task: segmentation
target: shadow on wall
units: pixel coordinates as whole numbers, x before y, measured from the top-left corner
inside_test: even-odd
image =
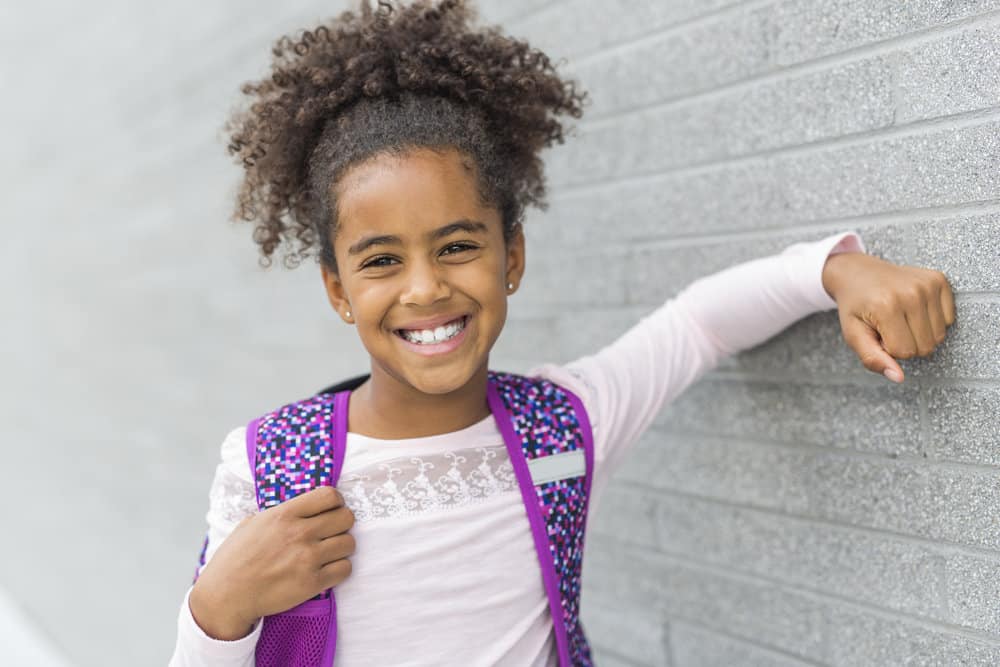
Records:
[[[0,664],[15,667],[23,666],[40,667],[74,667],[72,663],[57,651],[52,644],[23,613],[3,590],[0,590]]]

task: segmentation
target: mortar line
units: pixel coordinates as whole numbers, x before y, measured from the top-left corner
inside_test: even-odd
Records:
[[[534,7],[528,10],[517,17],[505,19],[497,22],[496,25],[503,26],[505,32],[510,33],[514,27],[521,23],[525,22],[538,17],[538,15],[543,14],[555,8],[564,8],[564,5],[570,4],[573,0],[549,0],[545,3]]]
[[[890,541],[894,541],[922,548],[941,558],[956,556],[980,558],[1000,566],[1000,550],[992,550],[985,547],[938,541],[910,534],[855,524],[847,524],[823,517],[806,515],[786,510],[748,503],[740,503],[722,498],[675,489],[654,487],[643,481],[636,479],[629,479],[629,490],[614,489],[616,493],[638,493],[636,487],[655,496],[671,496],[740,511],[751,514],[759,514],[788,519],[801,523],[825,526],[837,531],[866,534],[868,536]]]
[[[876,387],[889,387],[891,382],[874,373],[868,372],[859,375],[824,373],[824,377],[809,377],[806,381],[799,375],[777,371],[759,371],[725,370],[714,369],[704,376],[714,380],[725,381],[748,381],[782,385],[794,384],[799,385],[817,385],[825,387],[834,387],[843,386],[847,388],[859,386]],[[989,389],[1000,386],[1000,378],[990,378],[938,377],[931,376],[914,378],[907,374],[907,379],[903,384],[919,381],[919,385],[935,387],[948,387],[972,389]],[[962,292],[956,295],[956,302],[962,302]]]
[[[747,153],[653,170],[637,171],[615,178],[606,176],[590,181],[570,181],[554,182],[551,186],[554,200],[576,196],[580,193],[599,191],[619,185],[645,182],[670,177],[697,175],[720,171],[721,167],[743,166],[756,162],[765,162],[770,158],[800,157],[832,150],[872,144],[892,139],[915,137],[932,134],[940,130],[953,130],[979,126],[1000,120],[1000,106],[986,108],[918,120],[901,125],[888,126],[830,137],[809,142],[776,147]]]
[[[675,234],[666,237],[658,236],[637,236],[621,243],[632,244],[636,242],[655,247],[682,246],[710,243],[726,243],[741,240],[773,239],[776,233],[785,234],[838,232],[844,229],[868,226],[883,227],[893,225],[909,225],[927,222],[930,216],[937,219],[1000,213],[1000,200],[985,200],[960,204],[954,204],[827,219],[807,223],[755,228],[750,230],[724,229],[707,233]]]
[[[750,11],[772,4],[776,4],[778,0],[738,0],[732,3],[704,13],[698,14],[645,31],[636,34],[622,40],[613,40],[598,47],[597,49],[563,56],[569,63],[587,65],[592,61],[599,60],[607,56],[613,56],[615,51],[627,50],[631,46],[640,47],[648,43],[656,41],[664,36],[674,32],[681,32],[702,23],[708,23],[727,14],[742,11]]]
[[[754,88],[762,84],[766,84],[833,69],[839,66],[853,64],[870,58],[897,53],[903,47],[922,44],[949,37],[964,31],[974,24],[978,26],[993,27],[1000,21],[1000,9],[890,38],[881,42],[868,43],[835,53],[777,68],[685,96],[666,99],[619,109],[612,112],[593,116],[578,123],[581,128],[592,128],[611,123],[623,117],[667,109],[675,106],[682,107],[691,102],[700,102],[727,95],[745,88]]]
[[[885,453],[868,452],[852,448],[817,444],[805,440],[786,441],[733,434],[700,432],[655,425],[650,430],[663,435],[687,439],[707,439],[731,443],[734,439],[746,444],[810,452],[820,454],[834,454],[853,461],[872,461],[893,466],[918,464],[921,469],[970,473],[1000,477],[1000,466],[987,464],[926,458],[903,454],[892,456]]]
[[[712,626],[682,613],[677,614],[663,609],[662,616],[669,626],[674,622],[691,626],[742,644],[747,644],[768,653],[776,654],[786,658],[791,658],[811,667],[824,667],[824,663],[816,662],[799,654],[791,653],[784,649],[770,644],[763,644],[752,638],[734,633],[726,629]],[[609,649],[599,642],[595,642],[601,649],[613,654],[617,657],[624,657],[617,652]],[[671,644],[669,648],[670,665],[677,665]],[[625,658],[630,664],[634,664],[631,659]],[[607,597],[601,594],[600,598]]]
[[[668,235],[635,235],[622,240],[610,239],[602,240],[605,248],[630,247],[636,244],[657,248],[682,247],[747,240],[772,240],[777,236],[799,234],[837,232],[847,228],[872,227],[881,227],[898,224],[903,225],[927,222],[929,217],[938,220],[955,217],[972,216],[1000,213],[1000,200],[993,199],[980,201],[865,214],[840,218],[829,218],[797,224],[793,221],[789,224],[772,226],[756,227],[752,229],[724,228],[714,231],[698,233],[672,233]],[[575,245],[567,241],[565,247],[592,250],[593,243]]]
[[[625,655],[596,638],[590,641],[592,646],[601,650],[601,651],[611,655],[623,663],[632,667],[644,667],[644,665]]]
[[[812,667],[827,667],[826,664],[769,644],[764,644],[753,638],[733,634],[724,630],[710,626],[702,622],[682,614],[674,614],[665,610],[664,615],[669,625],[680,624],[699,628],[712,634],[716,634],[743,644],[747,644],[759,649],[763,652],[794,660],[798,663]]]
[[[987,643],[996,648],[1000,648],[1000,639],[995,635],[985,631],[914,615],[912,613],[889,609],[832,593],[820,593],[810,588],[764,575],[749,576],[733,569],[706,563],[693,557],[677,555],[653,550],[631,542],[619,536],[614,536],[617,541],[627,544],[634,551],[654,560],[678,561],[682,565],[722,577],[753,585],[764,582],[822,603],[837,602],[849,608],[854,608],[874,615],[887,620],[908,622],[921,627],[926,630],[962,637],[969,640]]]

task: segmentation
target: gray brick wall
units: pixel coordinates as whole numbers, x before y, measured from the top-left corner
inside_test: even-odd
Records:
[[[845,228],[859,229],[872,252],[892,261],[941,268],[957,290],[958,322],[933,358],[903,361],[907,382],[896,387],[865,371],[841,339],[835,313],[812,315],[754,350],[728,360],[663,412],[620,471],[595,513],[587,548],[584,620],[602,666],[1000,664],[1000,477],[1000,179],[998,172],[1000,2],[992,0],[661,0],[482,0],[482,15],[549,52],[590,91],[593,102],[571,141],[547,154],[552,206],[528,216],[529,267],[492,365],[516,370],[591,353],[698,276]],[[224,154],[219,129],[242,81],[262,73],[273,37],[339,11],[347,2],[105,3],[4,10],[0,30],[3,215],[3,419],[5,548],[0,551],[0,583],[58,648],[80,666],[163,664],[173,646],[175,612],[200,547],[207,491],[223,435],[250,414],[366,367],[365,351],[329,311],[315,269],[259,271],[247,230],[225,224],[237,173]]]
[[[587,549],[583,617],[603,665],[990,665],[1000,663],[1000,558],[998,454],[1000,443],[1000,230],[997,223],[1000,2],[788,1],[623,3],[574,0],[553,3],[506,25],[556,57],[591,92],[593,103],[578,126],[577,137],[548,155],[553,206],[529,225],[534,248],[523,299],[515,308],[537,353],[521,363],[553,358],[562,362],[595,349],[701,275],[845,228],[859,229],[872,253],[895,262],[939,268],[948,275],[958,295],[958,322],[933,357],[902,362],[908,381],[896,387],[864,370],[841,338],[835,312],[812,315],[756,349],[731,358],[664,410],[615,478],[595,514]],[[599,260],[602,271],[577,270]]]

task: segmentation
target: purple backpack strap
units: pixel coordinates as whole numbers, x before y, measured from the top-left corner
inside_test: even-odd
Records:
[[[587,414],[580,399],[570,391],[542,378],[529,378],[513,374],[489,372],[488,401],[508,449],[511,462],[518,480],[534,540],[553,622],[561,667],[579,666],[589,667],[593,664],[590,650],[579,616],[583,552],[587,513],[593,466],[593,435]]]
[[[253,476],[258,507],[262,511],[320,486],[336,486],[343,462],[346,440],[348,391],[333,394],[320,394],[284,407],[250,423],[247,429],[247,456]],[[256,667],[328,667],[333,664],[337,636],[335,596],[331,588],[285,612],[262,618],[263,625],[256,649]]]

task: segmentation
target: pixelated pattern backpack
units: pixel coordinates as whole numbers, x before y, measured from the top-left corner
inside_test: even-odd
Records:
[[[555,631],[560,667],[593,665],[591,654],[579,616],[581,574],[588,501],[593,469],[592,429],[581,401],[573,393],[546,379],[489,371],[488,402],[508,450],[532,532]],[[257,503],[261,511],[322,485],[336,486],[343,461],[347,428],[346,418],[350,391],[368,378],[361,376],[327,389],[310,398],[287,405],[249,424],[247,430],[248,459],[255,476]],[[263,627],[256,648],[256,667],[332,667],[337,639],[336,602],[333,589],[329,589],[285,612],[262,618]]]

